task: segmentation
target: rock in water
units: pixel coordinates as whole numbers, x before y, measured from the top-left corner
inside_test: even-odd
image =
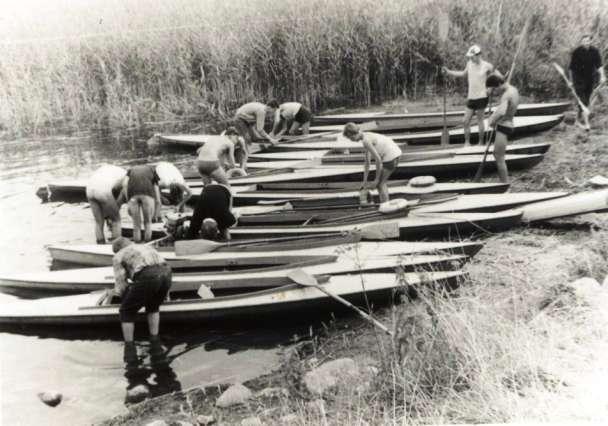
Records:
[[[252,392],[248,388],[241,384],[236,384],[231,386],[217,399],[216,404],[219,408],[224,408],[239,404],[242,404],[252,397]]]
[[[53,392],[47,391],[48,392],[44,392],[38,393],[38,396],[42,402],[49,406],[54,407],[58,405],[59,405],[62,400],[62,394],[57,392]]]

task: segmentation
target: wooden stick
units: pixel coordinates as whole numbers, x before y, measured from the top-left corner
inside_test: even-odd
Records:
[[[320,285],[315,277],[307,273],[301,269],[294,269],[288,273],[288,277],[297,284],[303,286],[316,288],[332,298],[357,312],[360,316],[374,325],[392,337],[393,333],[384,325],[343,298],[331,292]]]

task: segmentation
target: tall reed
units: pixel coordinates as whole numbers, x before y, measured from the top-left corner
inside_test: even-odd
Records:
[[[430,0],[426,1],[380,0],[287,0],[280,2],[261,0],[226,2],[219,0],[163,2],[159,0],[91,1],[82,4],[28,1],[3,13],[7,24],[2,30],[0,65],[0,123],[13,133],[45,132],[58,123],[79,127],[91,125],[140,126],[148,122],[182,120],[205,116],[217,119],[227,118],[240,103],[255,99],[299,100],[317,111],[336,106],[363,106],[404,96],[416,98],[432,92],[439,78],[437,66],[463,67],[466,48],[474,42],[483,46],[485,57],[504,71],[508,70],[517,45],[517,37],[527,17],[532,16],[526,47],[513,80],[527,95],[557,96],[560,83],[548,65],[552,59],[565,64],[582,31],[596,33],[602,49],[608,30],[608,8],[603,0],[582,0],[576,3],[565,0],[504,0],[495,3],[482,0]],[[448,42],[439,42],[438,22],[442,16],[449,19]],[[453,90],[462,90],[464,84],[460,81]]]

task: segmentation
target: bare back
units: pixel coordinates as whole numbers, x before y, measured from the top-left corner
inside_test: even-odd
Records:
[[[198,151],[198,160],[205,161],[216,161],[228,156],[230,151],[234,146],[233,142],[227,137],[220,139],[215,138],[207,141],[205,143]]]

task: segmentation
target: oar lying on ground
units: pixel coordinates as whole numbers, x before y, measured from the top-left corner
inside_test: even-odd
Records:
[[[329,291],[318,283],[317,279],[301,269],[293,269],[287,276],[296,283],[303,286],[316,288],[335,300],[356,311],[360,316],[382,330],[387,334],[393,337],[393,333],[384,325],[343,298]]]

